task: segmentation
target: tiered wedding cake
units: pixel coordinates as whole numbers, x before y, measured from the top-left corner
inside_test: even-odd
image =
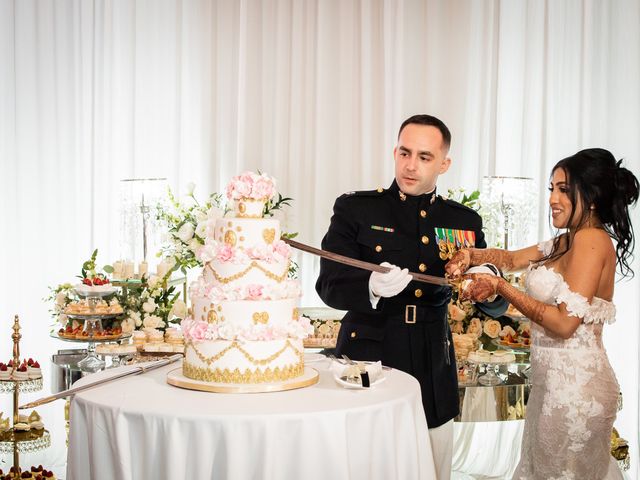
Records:
[[[263,217],[264,204],[275,194],[275,183],[269,176],[248,172],[233,178],[227,189],[227,196],[233,205],[231,211],[224,217],[209,221],[204,245],[197,254],[205,266],[201,275],[191,286],[192,315],[182,322],[186,348],[183,369],[184,376],[201,381],[234,384],[253,384],[285,381],[304,374],[303,339],[314,331],[307,319],[299,317],[297,306],[300,295],[299,281],[288,278],[291,252],[289,246],[280,239],[280,225],[278,220]]]

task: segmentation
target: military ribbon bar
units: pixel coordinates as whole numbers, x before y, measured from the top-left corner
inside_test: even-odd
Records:
[[[378,226],[376,225],[372,225],[369,227],[373,230],[388,232],[392,233],[396,230],[394,228]]]

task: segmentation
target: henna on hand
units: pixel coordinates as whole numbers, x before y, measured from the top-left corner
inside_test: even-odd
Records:
[[[504,280],[502,279],[498,284],[497,291],[500,295],[512,304],[524,315],[532,321],[543,326],[543,319],[545,311],[549,305],[534,299],[523,292],[517,289]]]
[[[447,276],[455,278],[461,275],[469,268],[470,264],[470,260],[471,256],[470,249],[461,249],[456,252],[445,266],[445,272]]]
[[[514,269],[512,253],[506,250],[500,249],[470,249],[470,265],[480,265],[484,263],[490,263],[496,266],[502,271],[509,271]]]
[[[477,302],[482,302],[496,294],[500,277],[488,274],[471,274],[463,276],[463,279],[472,281],[463,290],[460,295],[462,300],[469,300]]]

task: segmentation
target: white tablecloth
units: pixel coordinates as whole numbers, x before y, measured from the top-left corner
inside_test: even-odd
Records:
[[[320,372],[320,382],[310,387],[284,392],[257,394],[218,394],[180,389],[166,384],[166,373],[180,366],[176,364],[137,376],[128,377],[77,394],[71,405],[67,480],[102,479],[134,480],[191,479],[354,479],[434,479],[435,475],[430,443],[418,382],[412,377],[397,370],[385,371],[385,381],[367,390],[347,390],[337,385],[327,368],[328,361],[310,364]],[[122,367],[83,378],[79,385],[132,367]]]

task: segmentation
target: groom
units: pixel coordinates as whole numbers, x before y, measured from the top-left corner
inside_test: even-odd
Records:
[[[329,229],[322,242],[323,249],[350,257],[391,267],[388,273],[374,273],[322,259],[316,290],[324,302],[331,307],[348,311],[343,320],[336,348],[337,352],[358,360],[381,360],[383,364],[405,371],[417,378],[421,386],[423,404],[429,428],[434,460],[439,479],[450,478],[453,437],[453,419],[459,412],[457,376],[452,340],[447,320],[447,308],[451,294],[451,288],[412,281],[407,271],[417,271],[443,277],[445,264],[456,250],[465,246],[486,247],[480,216],[473,210],[436,194],[437,178],[448,170],[451,160],[448,155],[452,135],[442,121],[430,115],[415,115],[402,123],[394,152],[395,179],[389,188],[347,193],[336,199]]]

